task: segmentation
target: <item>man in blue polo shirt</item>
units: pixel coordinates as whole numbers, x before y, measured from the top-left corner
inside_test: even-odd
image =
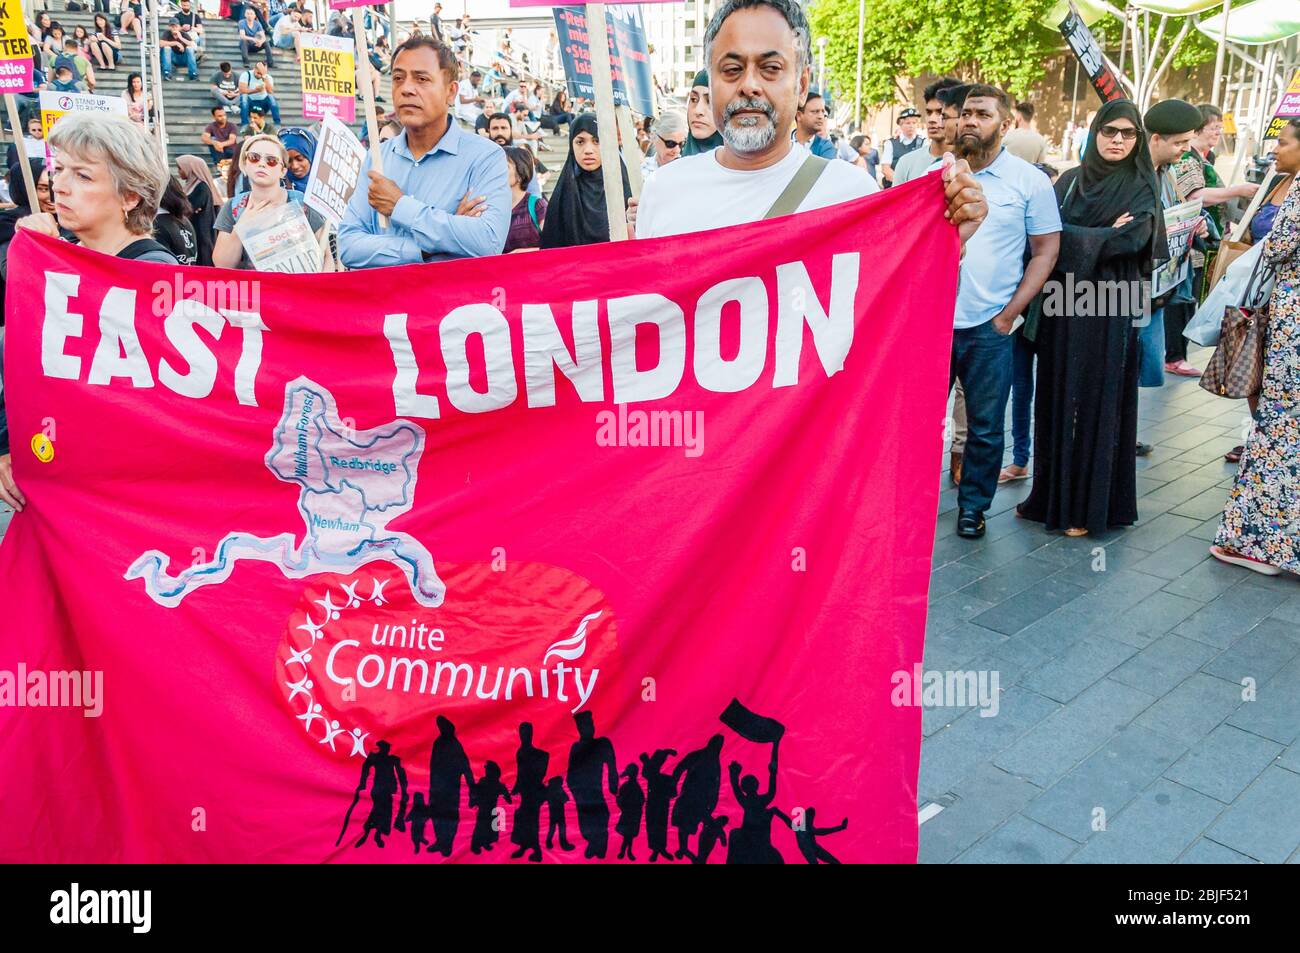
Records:
[[[403,132],[382,145],[383,174],[371,169],[369,156],[363,161],[361,181],[351,200],[339,230],[340,259],[351,269],[500,254],[507,238],[512,206],[502,149],[491,140],[465,132],[448,112],[456,97],[458,65],[450,49],[421,34],[398,47],[392,59],[393,100]],[[381,230],[377,216],[388,216],[391,224]]]
[[[1001,137],[1012,127],[1011,100],[998,88],[978,83],[967,92],[958,123],[957,154],[966,159],[985,193],[989,216],[967,243],[962,263],[954,323],[950,380],[961,380],[965,395],[968,430],[958,493],[957,534],[964,538],[981,538],[985,530],[984,514],[992,501],[1003,459],[1005,416],[1012,375],[1012,341],[1010,334],[1022,313],[1049,277],[1058,255],[1061,221],[1050,179],[1038,169],[1004,150]],[[1022,262],[1027,243],[1032,255],[1027,265]]]

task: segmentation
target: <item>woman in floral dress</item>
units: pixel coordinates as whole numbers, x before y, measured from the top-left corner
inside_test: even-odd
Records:
[[[1274,576],[1285,570],[1300,575],[1300,179],[1292,186],[1265,241],[1262,255],[1276,270],[1276,282],[1270,300],[1265,364],[1254,432],[1250,436],[1211,552],[1217,559]]]

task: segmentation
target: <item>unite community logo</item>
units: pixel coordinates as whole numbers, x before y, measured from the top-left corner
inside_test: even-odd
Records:
[[[149,933],[151,926],[151,890],[82,890],[77,882],[73,882],[69,890],[56,890],[51,895],[50,922],[57,925],[97,925],[130,924],[134,933]]]

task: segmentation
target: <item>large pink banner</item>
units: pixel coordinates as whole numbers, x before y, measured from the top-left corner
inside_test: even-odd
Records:
[[[10,249],[5,370],[16,479],[29,501],[0,546],[0,861],[351,861],[470,860],[771,862],[915,860],[920,710],[891,704],[897,679],[921,662],[959,248],[936,175],[873,197],[776,221],[680,237],[336,275],[296,276],[131,264],[23,231]]]

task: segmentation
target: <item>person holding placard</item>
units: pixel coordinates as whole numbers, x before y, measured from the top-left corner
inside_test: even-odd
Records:
[[[295,243],[306,246],[311,245],[325,224],[323,217],[313,209],[302,206],[303,194],[284,187],[283,181],[288,169],[288,151],[276,136],[260,135],[245,140],[240,155],[240,169],[249,182],[250,190],[238,195],[222,206],[214,224],[217,234],[212,260],[216,267],[255,270],[259,249],[246,247],[245,240],[259,221],[283,223],[289,226],[278,230],[288,233],[295,225],[306,240]],[[272,268],[260,267],[260,270],[305,271],[304,267],[277,267],[282,263],[276,260]],[[305,214],[306,226],[300,224],[288,205]],[[319,269],[319,247],[316,251],[315,271]],[[275,249],[268,249],[274,257],[280,258]]]
[[[382,145],[382,173],[372,170],[369,154],[362,164],[359,182],[339,230],[340,257],[345,267],[358,268],[501,254],[505,243],[511,215],[510,193],[500,147],[488,140],[465,132],[449,113],[458,91],[456,60],[451,50],[429,37],[410,38],[395,51],[392,68],[393,100],[403,133]],[[379,227],[378,215],[391,219],[387,230]]]

